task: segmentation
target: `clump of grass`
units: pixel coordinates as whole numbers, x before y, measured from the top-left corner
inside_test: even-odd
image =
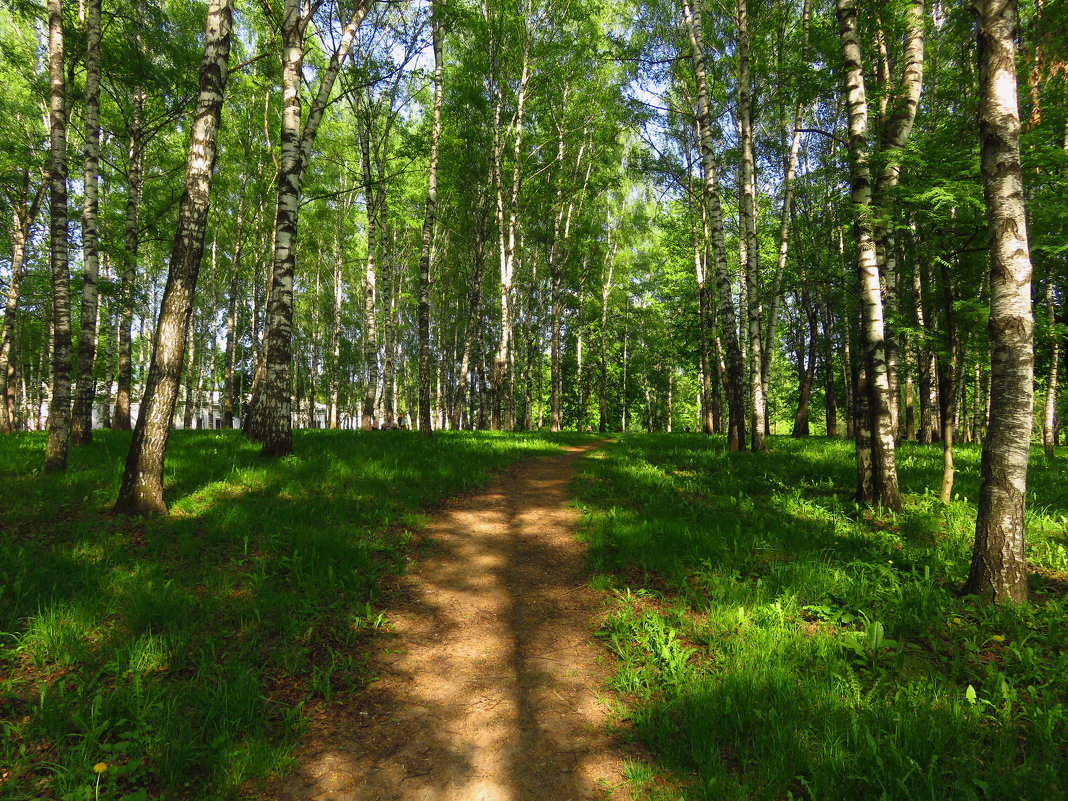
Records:
[[[143,520],[110,516],[130,435],[96,431],[93,446],[72,451],[70,469],[63,475],[41,475],[44,435],[18,434],[0,438],[0,758],[0,798],[95,798],[135,800],[149,798],[236,799],[243,787],[289,767],[293,745],[313,707],[335,701],[370,681],[367,659],[370,633],[386,622],[379,592],[383,576],[404,568],[411,533],[425,519],[419,510],[486,481],[491,472],[522,458],[557,453],[556,443],[577,437],[442,432],[429,441],[412,432],[295,432],[296,457],[265,463],[237,432],[174,432],[168,456],[166,483],[172,514],[165,519]]]
[[[1017,608],[979,606],[956,592],[967,574],[978,491],[978,447],[959,447],[957,499],[944,507],[930,491],[940,480],[940,449],[906,444],[899,453],[906,508],[898,515],[866,511],[852,502],[853,454],[848,441],[772,439],[770,454],[726,453],[721,439],[696,435],[634,436],[603,449],[601,458],[587,460],[579,483],[595,584],[616,597],[601,635],[618,660],[616,688],[624,694],[633,731],[656,758],[649,770],[635,772],[635,790],[653,799],[938,799],[1015,798],[1043,800],[1068,794],[1068,716],[1063,709],[1068,680],[1065,538],[1068,486],[1042,459],[1033,463],[1028,555],[1034,568],[1031,605]]]

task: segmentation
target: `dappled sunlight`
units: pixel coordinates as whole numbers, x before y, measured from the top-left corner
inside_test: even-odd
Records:
[[[0,655],[0,714],[16,723],[0,752],[22,782],[61,795],[84,785],[84,764],[113,763],[101,787],[116,797],[140,787],[199,787],[227,793],[285,769],[293,743],[308,716],[328,715],[332,701],[358,690],[369,681],[368,638],[377,625],[376,596],[381,578],[403,567],[411,531],[425,520],[419,509],[486,480],[490,472],[526,456],[559,453],[552,436],[444,435],[429,443],[411,432],[296,432],[299,456],[278,462],[263,461],[238,432],[174,431],[168,457],[169,517],[143,520],[109,514],[130,434],[97,431],[92,445],[73,451],[67,474],[33,475],[43,449],[44,434],[16,435],[0,439],[0,499],[5,537],[0,542],[5,578],[0,583],[0,630],[6,635]],[[41,750],[11,751],[29,739],[42,744]],[[499,570],[501,555],[488,554],[487,570]]]
[[[976,508],[963,498],[944,506],[922,487],[939,477],[941,448],[906,446],[901,479],[922,492],[906,497],[904,511],[896,515],[859,506],[851,500],[851,442],[772,438],[769,454],[726,453],[721,440],[699,436],[633,436],[603,449],[609,458],[589,461],[577,487],[589,517],[584,531],[599,586],[614,592],[617,600],[601,634],[617,656],[616,688],[627,694],[636,732],[653,753],[652,767],[636,771],[636,777],[674,777],[699,798],[812,796],[972,798],[977,788],[1009,798],[1027,794],[1028,788],[1064,786],[1062,737],[1067,722],[1057,701],[1064,671],[1063,596],[1048,566],[1065,563],[1048,531],[1061,531],[1048,509],[1034,513],[1029,554],[1035,565],[1031,607],[979,607],[957,596],[969,563]],[[962,448],[963,474],[978,464],[978,448]],[[1038,481],[1037,496],[1061,499],[1064,491]]]
[[[583,586],[580,555],[569,534],[576,512],[566,508],[567,473],[558,460],[524,466],[490,491],[451,503],[427,529],[424,556],[402,580],[379,662],[380,678],[362,692],[352,707],[319,722],[311,732],[308,755],[275,797],[288,799],[326,798],[461,801],[483,798],[498,801],[554,801],[602,796],[605,781],[618,782],[622,768],[603,729],[605,710],[597,700],[598,650],[590,644],[590,598]]]

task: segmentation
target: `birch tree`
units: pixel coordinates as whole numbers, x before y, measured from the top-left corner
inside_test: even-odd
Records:
[[[745,250],[745,278],[748,308],[747,321],[749,345],[750,380],[750,410],[751,448],[754,452],[766,450],[765,429],[766,404],[764,394],[762,343],[763,311],[761,295],[761,281],[760,254],[757,230],[756,168],[752,102],[749,75],[749,29],[747,0],[738,0],[736,8],[738,67],[737,111],[739,120],[741,159],[740,181],[741,185],[740,217]]]
[[[713,131],[714,120],[711,112],[704,52],[702,24],[699,0],[683,0],[683,19],[691,46],[691,53],[697,87],[697,112],[700,129],[700,148],[704,177],[704,190],[719,296],[718,312],[722,317],[721,329],[727,353],[728,399],[728,450],[741,450],[745,443],[744,367],[738,336],[737,316],[734,309],[728,274],[720,195],[716,171]]]
[[[66,137],[67,116],[64,47],[61,0],[48,0],[47,7],[49,83],[50,89],[49,119],[51,151],[49,185],[50,223],[50,259],[52,286],[52,378],[48,422],[48,437],[45,455],[45,472],[66,470],[71,420],[71,341],[68,211]]]
[[[871,165],[872,149],[869,141],[869,105],[865,86],[864,65],[858,28],[858,11],[854,0],[837,0],[837,13],[844,64],[844,98],[848,113],[848,138],[855,237],[857,241],[857,272],[861,312],[862,378],[857,390],[858,409],[863,410],[863,419],[858,413],[856,441],[858,479],[857,498],[862,503],[879,505],[897,511],[901,506],[896,467],[891,388],[888,368],[883,297],[880,279],[880,263],[877,237],[883,223],[878,217],[886,211],[880,204],[886,193],[896,182],[900,167],[894,151],[900,150],[911,129],[922,83],[923,38],[922,33],[922,4],[915,0],[908,6],[911,23],[905,42],[903,98],[883,132],[887,160],[883,169],[873,178]]]
[[[261,424],[253,428],[253,436],[262,443],[261,456],[281,457],[292,452],[292,419],[290,385],[290,372],[292,356],[293,294],[298,217],[305,169],[310,159],[315,139],[337,78],[347,57],[356,31],[366,14],[371,0],[360,0],[345,23],[327,66],[321,74],[316,92],[302,125],[301,118],[301,90],[306,32],[317,6],[308,6],[300,0],[286,0],[283,8],[281,29],[283,50],[281,148],[280,166],[277,181],[271,294],[268,302],[264,335],[265,367],[263,390],[255,412],[261,419]]]
[[[82,242],[84,274],[81,298],[81,315],[77,365],[77,379],[71,429],[71,443],[76,446],[86,445],[92,440],[92,414],[96,388],[94,372],[97,337],[99,255],[98,210],[98,182],[100,147],[100,88],[101,30],[100,26],[101,0],[86,0],[86,81],[84,106],[85,126],[82,225]]]
[[[1017,8],[1014,0],[977,0],[974,6],[977,22],[980,87],[979,132],[984,193],[989,224],[991,377],[989,425],[983,445],[980,492],[971,570],[963,591],[997,603],[1026,601],[1028,593],[1025,541],[1025,508],[1033,406],[1033,320],[1030,290],[1032,276],[1019,147],[1020,123],[1016,75],[1016,45]]]
[[[46,183],[42,180],[31,194],[30,172],[25,167],[22,171],[22,182],[12,212],[11,245],[11,275],[5,302],[4,314],[0,329],[0,434],[11,433],[15,427],[16,412],[14,379],[15,373],[11,363],[11,354],[16,317],[21,289],[22,274],[32,227],[43,199]]]
[[[199,87],[189,141],[184,190],[179,207],[177,228],[172,247],[167,281],[155,334],[144,399],[135,428],[114,512],[128,514],[165,514],[167,509],[163,496],[163,473],[166,447],[176,406],[186,340],[185,333],[190,320],[204,246],[205,232],[216,153],[216,140],[228,74],[228,64],[232,34],[233,0],[209,0],[203,57],[200,68]]]
[[[418,309],[419,361],[419,429],[423,435],[430,436],[432,432],[431,410],[430,341],[430,289],[433,248],[433,239],[437,193],[439,145],[440,140],[443,84],[442,22],[437,2],[431,1],[432,42],[435,64],[430,159],[419,265],[419,305]]]

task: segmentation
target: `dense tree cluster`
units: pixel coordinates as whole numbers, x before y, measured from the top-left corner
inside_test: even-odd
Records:
[[[1014,543],[991,571],[1006,573],[1020,557],[1027,441],[1036,424],[1049,456],[1057,442],[1060,319],[1068,251],[1068,52],[1064,3],[932,4],[917,0],[701,4],[699,0],[568,0],[380,2],[365,0],[158,2],[23,0],[0,11],[0,181],[5,309],[0,347],[0,430],[49,428],[46,468],[63,469],[68,445],[89,442],[94,425],[135,430],[118,510],[164,512],[161,471],[171,427],[241,427],[272,457],[292,452],[292,427],[628,430],[697,428],[727,434],[728,448],[765,449],[767,432],[846,434],[856,440],[858,500],[899,509],[894,447],[905,437],[944,447],[943,499],[953,495],[953,442],[988,440],[981,522]],[[972,590],[1001,598],[1008,580],[973,575]],[[1040,403],[1032,415],[1032,374]]]

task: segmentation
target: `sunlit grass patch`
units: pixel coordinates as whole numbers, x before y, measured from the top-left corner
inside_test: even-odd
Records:
[[[905,507],[898,515],[861,509],[852,500],[853,446],[847,441],[771,439],[769,454],[726,454],[721,439],[693,435],[630,436],[604,450],[605,458],[587,461],[577,487],[587,512],[584,532],[597,585],[615,597],[600,636],[618,658],[614,687],[625,696],[634,734],[654,755],[649,768],[631,771],[637,793],[656,799],[746,799],[831,798],[894,799],[1053,798],[1068,793],[1068,717],[1064,710],[1068,665],[1063,570],[1065,487],[1036,459],[1030,493],[1029,558],[1034,566],[1033,603],[1023,608],[983,608],[957,595],[968,569],[978,490],[978,447],[959,447],[956,499],[943,506],[935,495],[941,468],[941,449],[908,444],[899,451]]]

